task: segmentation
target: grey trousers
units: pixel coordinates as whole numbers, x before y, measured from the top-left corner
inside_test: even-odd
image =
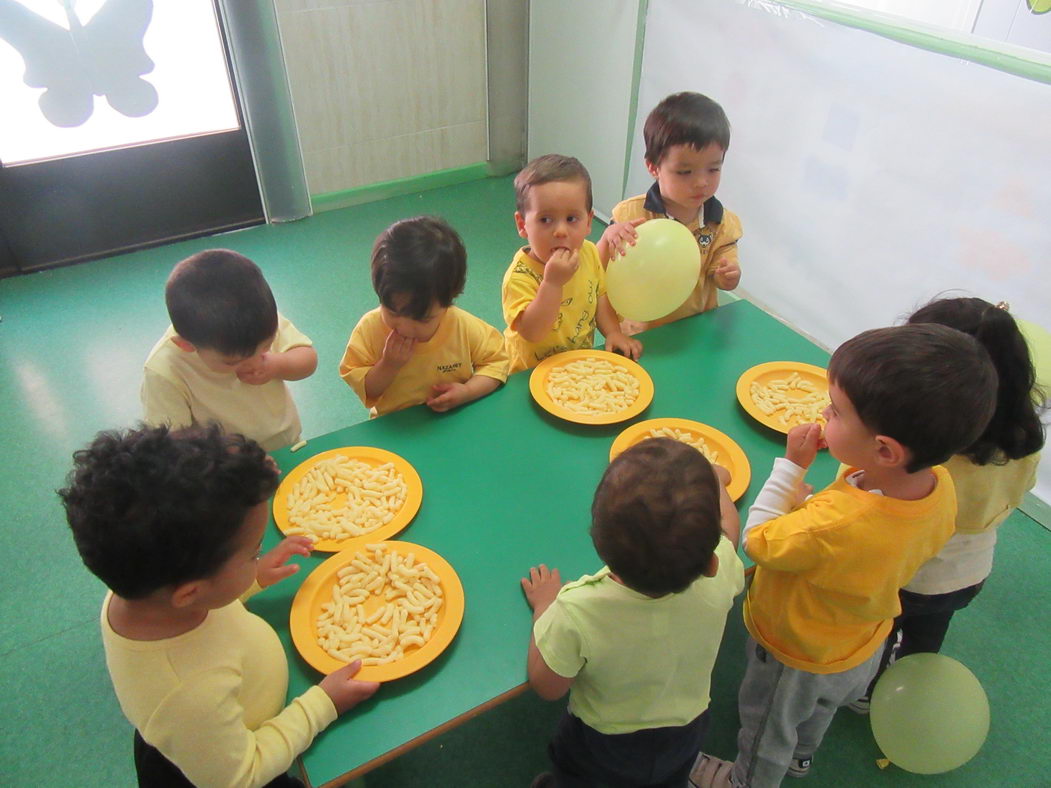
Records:
[[[847,704],[864,694],[878,667],[882,649],[877,649],[869,659],[852,669],[835,674],[815,674],[785,666],[749,636],[746,645],[747,668],[739,692],[739,712],[741,727],[738,736],[738,753],[730,780],[738,788],[774,788],[780,784],[793,758],[809,758],[815,753],[839,706]]]

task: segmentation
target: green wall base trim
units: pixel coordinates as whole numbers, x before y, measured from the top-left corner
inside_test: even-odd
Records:
[[[1038,498],[1030,492],[1025,494],[1022,505],[1019,507],[1022,512],[1047,529],[1051,531],[1051,505]]]
[[[474,164],[362,186],[340,191],[311,196],[313,211],[318,212],[348,207],[418,192],[484,179],[491,176],[490,165],[485,162],[479,162]]]
[[[902,43],[984,65],[1008,73],[1037,81],[1051,84],[1051,58],[1045,53],[1019,46],[937,28],[874,12],[863,11],[826,0],[776,0],[776,4],[847,26],[865,30]]]

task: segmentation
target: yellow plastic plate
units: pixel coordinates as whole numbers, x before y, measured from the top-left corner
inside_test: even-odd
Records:
[[[813,383],[819,391],[827,392],[828,384],[826,369],[802,362],[784,361],[776,361],[761,364],[746,370],[739,378],[736,385],[736,396],[743,408],[758,422],[779,432],[787,434],[791,428],[805,422],[798,417],[788,419],[788,423],[783,423],[778,412],[768,415],[758,408],[751,396],[750,387],[754,381],[767,386],[771,381],[788,378],[793,372],[799,373],[800,377]],[[809,393],[799,390],[795,394],[800,397]],[[790,389],[787,393],[791,398],[793,393]]]
[[[423,491],[422,480],[413,466],[403,458],[391,452],[373,447],[353,446],[334,449],[316,454],[298,465],[283,479],[274,497],[273,506],[274,521],[283,534],[291,527],[288,520],[287,497],[294,485],[320,460],[339,455],[362,461],[376,467],[390,461],[402,476],[407,488],[406,498],[402,507],[389,522],[369,533],[342,540],[321,539],[314,542],[314,550],[325,552],[338,552],[358,544],[378,542],[397,534],[410,523],[418,511],[422,502]],[[342,505],[344,496],[334,496],[328,504],[332,507]]]
[[[644,411],[652,401],[654,393],[653,382],[649,375],[637,362],[615,353],[596,349],[569,351],[550,356],[539,363],[531,372],[529,384],[530,392],[535,401],[545,410],[555,416],[571,422],[583,424],[613,424],[633,418]],[[625,370],[639,381],[640,389],[636,400],[628,407],[622,410],[609,413],[595,414],[581,414],[568,409],[553,401],[547,393],[547,379],[551,371],[574,361],[588,358],[593,358],[605,360]]]
[[[708,447],[718,453],[717,463],[727,468],[731,477],[731,482],[727,489],[730,498],[736,502],[748,488],[751,475],[750,464],[745,453],[735,441],[724,433],[707,424],[680,418],[658,418],[639,422],[630,426],[618,435],[610,449],[610,461],[622,452],[642,441],[650,438],[651,431],[667,427],[690,433],[695,438],[702,437]]]
[[[444,600],[438,615],[438,623],[429,640],[400,659],[387,664],[363,666],[354,678],[361,680],[384,682],[404,677],[424,667],[440,655],[453,640],[461,624],[465,607],[465,597],[460,579],[449,563],[438,554],[426,548],[409,542],[389,541],[387,545],[390,550],[404,556],[413,553],[417,561],[424,562],[439,578]],[[324,603],[331,600],[333,587],[338,579],[338,572],[354,560],[358,550],[350,549],[333,555],[313,570],[305,580],[293,599],[290,615],[290,629],[294,645],[305,661],[325,675],[348,664],[329,655],[318,644],[315,624]],[[385,603],[382,595],[373,595],[364,603],[368,615]]]

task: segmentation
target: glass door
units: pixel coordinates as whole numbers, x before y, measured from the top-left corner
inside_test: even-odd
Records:
[[[212,0],[0,0],[0,241],[0,275],[84,260],[177,239],[262,223],[263,213],[251,152],[232,83],[226,49]]]

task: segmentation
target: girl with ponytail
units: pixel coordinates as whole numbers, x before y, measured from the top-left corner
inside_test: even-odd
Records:
[[[986,430],[973,445],[944,464],[954,480],[958,502],[957,531],[939,554],[922,567],[901,593],[903,611],[899,620],[902,636],[897,658],[916,652],[938,652],[954,612],[965,607],[978,593],[991,571],[998,526],[1021,503],[1024,493],[1033,487],[1044,435],[1041,413],[1045,406],[1045,395],[1036,385],[1036,375],[1026,342],[1005,303],[994,305],[979,298],[941,298],[922,307],[909,318],[908,323],[938,323],[974,336],[985,346],[997,370],[999,381],[996,410]]]

